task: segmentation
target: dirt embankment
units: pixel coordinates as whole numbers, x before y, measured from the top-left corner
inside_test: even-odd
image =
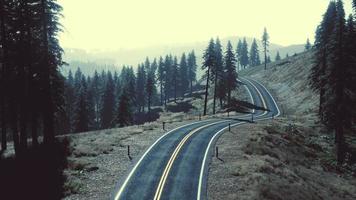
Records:
[[[328,136],[320,137],[318,129],[321,128],[313,123],[314,118],[305,118],[303,122],[289,125],[288,120],[283,117],[273,122],[267,121],[262,123],[245,125],[235,128],[230,132],[223,134],[217,143],[219,150],[219,157],[221,160],[214,158],[210,168],[208,186],[208,195],[209,199],[242,199],[247,200],[258,199],[289,200],[312,199],[334,200],[343,199],[356,199],[356,180],[351,173],[340,174],[332,170],[333,164],[330,157],[332,149],[330,145],[332,142]]]

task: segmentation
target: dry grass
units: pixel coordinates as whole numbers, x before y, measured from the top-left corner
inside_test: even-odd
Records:
[[[241,71],[241,75],[250,77],[259,81],[265,85],[272,93],[277,100],[282,110],[282,114],[285,116],[295,115],[300,116],[304,116],[308,114],[314,113],[317,111],[318,97],[311,89],[308,83],[308,78],[311,68],[313,65],[313,55],[310,51],[299,55],[290,57],[277,62],[272,63],[268,65],[267,70],[264,70],[264,66],[259,66]]]
[[[214,157],[209,174],[208,195],[209,199],[286,199],[290,200],[309,199],[356,199],[356,180],[352,177],[340,175],[323,169],[319,157],[328,156],[333,144],[327,139],[321,140],[317,129],[306,126],[296,125],[291,129],[289,124],[286,119],[279,119],[278,121],[261,123],[257,125],[246,125],[233,129],[231,133],[225,133],[218,142],[220,159],[224,160],[224,164]]]

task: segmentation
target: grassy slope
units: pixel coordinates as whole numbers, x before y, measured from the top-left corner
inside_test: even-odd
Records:
[[[273,94],[282,110],[282,116],[273,121],[266,121],[255,124],[250,124],[235,128],[230,132],[223,134],[217,142],[219,149],[219,156],[221,160],[214,158],[210,167],[208,186],[208,199],[279,199],[284,200],[293,199],[327,199],[331,200],[340,199],[356,199],[356,187],[355,172],[344,170],[342,174],[335,167],[335,162],[332,137],[326,133],[318,123],[317,113],[318,98],[308,85],[308,75],[313,64],[313,56],[311,51],[300,55],[269,64],[268,69],[264,70],[264,66],[260,66],[239,72],[242,76],[251,77],[263,83]]]
[[[313,62],[313,55],[310,51],[299,55],[290,57],[277,62],[269,63],[265,71],[263,65],[241,71],[241,75],[253,78],[258,80],[270,89],[275,97],[277,98],[283,113],[287,115],[302,115],[314,113],[317,111],[318,97],[311,89],[308,83],[308,78]]]

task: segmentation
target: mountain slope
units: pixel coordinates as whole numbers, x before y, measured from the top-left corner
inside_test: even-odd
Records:
[[[152,59],[169,54],[180,56],[184,52],[189,52],[194,50],[196,54],[198,66],[201,66],[203,53],[209,41],[203,41],[201,42],[192,43],[186,44],[179,44],[172,46],[163,45],[137,49],[131,49],[107,50],[89,51],[78,49],[65,49],[64,60],[69,63],[70,66],[63,69],[66,73],[70,68],[73,72],[78,66],[78,61],[85,62],[83,63],[90,62],[96,63],[96,65],[107,65],[111,66],[115,64],[115,65],[120,67],[111,67],[112,70],[119,69],[122,65],[131,65],[135,67],[140,63],[144,62],[145,58],[148,57]],[[269,54],[273,60],[278,50],[283,58],[287,54],[292,55],[295,53],[299,53],[303,51],[305,45],[293,45],[285,47],[277,44],[271,43],[269,49]],[[235,50],[239,39],[243,39],[243,37],[234,37],[221,38],[221,44],[225,47],[229,39],[232,43]],[[260,51],[262,58],[262,44],[260,40],[257,39]],[[253,38],[246,37],[250,49]],[[94,70],[90,69],[90,70],[83,69],[81,70],[85,72],[87,71],[90,72]],[[200,77],[201,73],[198,73]],[[77,63],[74,64],[75,60]],[[101,70],[101,68],[97,70]]]

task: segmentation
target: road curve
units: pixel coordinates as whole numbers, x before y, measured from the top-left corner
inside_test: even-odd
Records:
[[[132,199],[158,199],[207,199],[207,193],[206,184],[208,169],[208,165],[211,159],[212,147],[217,138],[229,125],[236,126],[246,123],[251,119],[251,115],[238,116],[227,119],[214,119],[195,122],[172,130],[161,137],[149,148],[135,164],[126,177],[120,181],[112,195],[112,199],[116,200],[123,199],[127,200]],[[254,121],[264,120],[272,117],[277,117],[280,113],[278,106],[276,102],[268,90],[260,83],[254,80],[241,77],[240,81],[244,83],[247,90],[250,95],[252,103],[260,107],[267,108],[269,111],[254,110]]]

